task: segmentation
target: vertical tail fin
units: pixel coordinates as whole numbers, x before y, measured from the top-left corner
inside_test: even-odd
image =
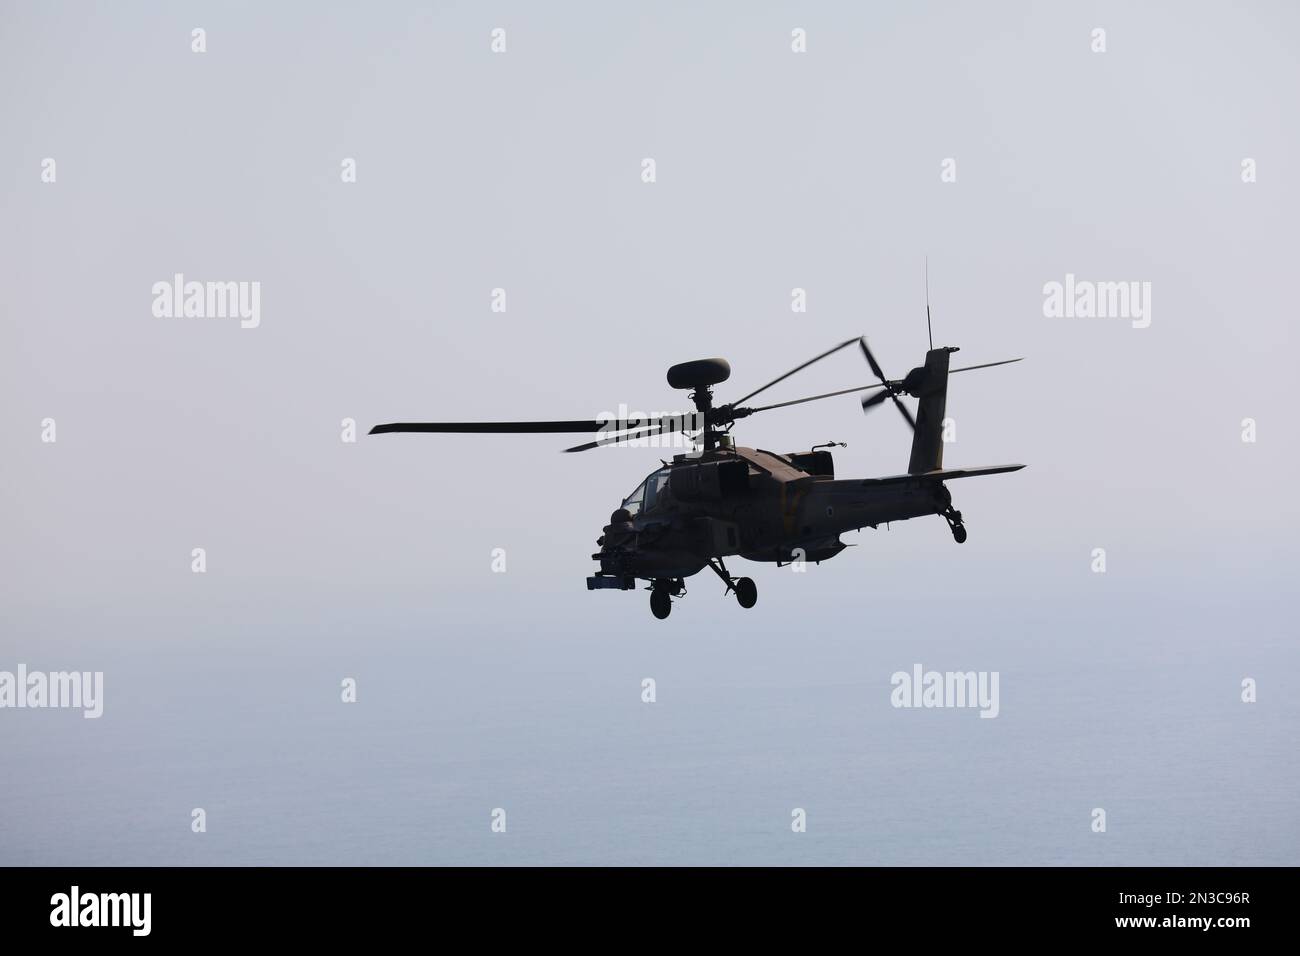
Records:
[[[957,350],[948,346],[927,351],[925,365],[909,373],[906,390],[919,398],[917,414],[908,472],[918,474],[943,468],[943,425],[946,409],[946,393],[951,352]]]

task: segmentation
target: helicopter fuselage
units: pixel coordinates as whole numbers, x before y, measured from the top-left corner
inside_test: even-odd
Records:
[[[838,537],[845,532],[944,511],[952,501],[943,483],[918,476],[900,476],[896,479],[835,479],[831,452],[820,450],[782,455],[751,448],[721,448],[695,455],[680,455],[648,477],[614,514],[599,540],[600,573],[589,581],[589,587],[633,587],[635,579],[686,578],[707,567],[711,559],[739,556],[752,561],[777,563],[818,562],[832,558],[847,547]]]

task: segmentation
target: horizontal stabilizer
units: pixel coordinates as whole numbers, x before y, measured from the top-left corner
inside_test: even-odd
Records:
[[[1007,473],[1017,471],[1025,467],[1021,464],[1003,465],[953,469],[938,469],[917,474],[907,474],[862,480],[862,484],[868,486],[902,483],[910,481],[942,481],[959,478]]]

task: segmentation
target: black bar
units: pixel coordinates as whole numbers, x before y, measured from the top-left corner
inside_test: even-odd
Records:
[[[854,939],[881,941],[902,934],[923,950],[939,939],[987,945],[1000,940],[1103,938],[1180,945],[1199,939],[1230,946],[1258,931],[1277,935],[1290,923],[1284,908],[1295,875],[1291,869],[1230,868],[998,869],[972,868],[706,869],[635,869],[211,868],[12,868],[1,871],[0,921],[6,940],[91,943],[149,938],[175,944],[291,940],[298,944],[400,940],[416,933],[449,946],[463,932],[482,942],[513,931],[539,930],[530,945],[543,946],[599,925],[626,931],[631,939],[648,932],[665,945],[702,919],[739,939],[780,935],[850,933]],[[143,935],[143,895],[131,910],[116,896],[120,926],[53,926],[71,910],[71,887],[76,886],[83,914],[101,909],[97,894],[149,894],[148,935]],[[60,893],[70,904],[60,911]]]

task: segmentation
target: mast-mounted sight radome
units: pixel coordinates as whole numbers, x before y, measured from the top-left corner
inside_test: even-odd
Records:
[[[730,364],[724,358],[708,358],[673,365],[667,372],[667,381],[673,389],[693,389],[712,386],[725,382],[729,379],[731,372]]]

